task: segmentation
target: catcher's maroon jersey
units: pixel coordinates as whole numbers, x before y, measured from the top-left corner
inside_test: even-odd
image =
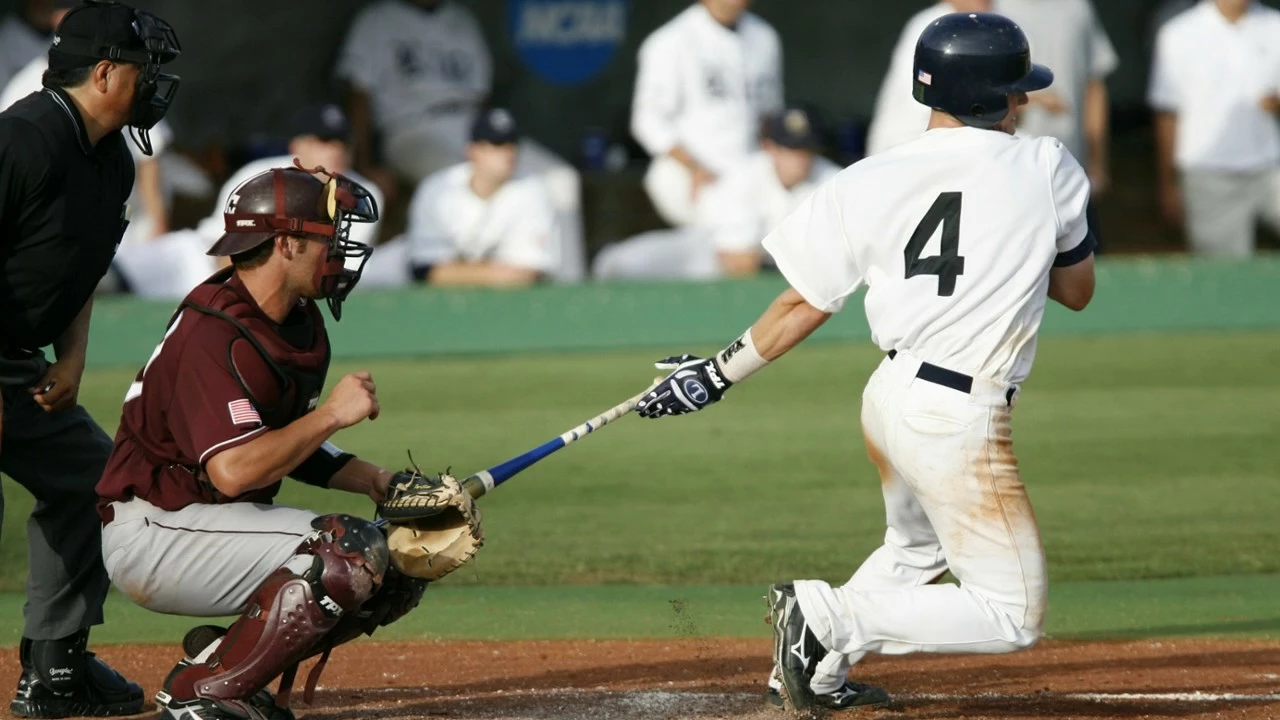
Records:
[[[181,304],[160,344],[128,390],[113,451],[98,487],[100,514],[113,501],[139,497],[164,510],[175,511],[191,504],[239,501],[270,502],[280,483],[232,499],[218,493],[208,480],[204,465],[216,454],[245,443],[274,428],[283,427],[316,406],[329,361],[329,344],[321,313],[314,301],[304,300],[281,325],[276,324],[263,313],[237,276],[229,268],[196,287]]]

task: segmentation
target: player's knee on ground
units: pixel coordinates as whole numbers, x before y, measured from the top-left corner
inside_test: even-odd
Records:
[[[254,593],[243,612],[214,651],[200,663],[177,668],[165,682],[165,694],[178,701],[206,698],[216,700],[238,701],[249,698],[302,659],[314,653],[316,647],[347,613],[355,613],[378,591],[389,566],[389,553],[384,534],[369,521],[345,515],[317,516],[311,525],[319,532],[299,548],[300,572],[284,567],[272,574]]]

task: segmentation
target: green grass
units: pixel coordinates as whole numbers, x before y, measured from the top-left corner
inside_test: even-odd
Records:
[[[419,610],[375,634],[374,639],[488,639],[734,637],[768,637],[762,585],[625,586],[605,585],[534,587],[441,587],[429,589]],[[1109,582],[1085,581],[1052,585],[1046,635],[1060,639],[1211,636],[1280,638],[1280,611],[1273,600],[1280,592],[1280,575]],[[118,593],[111,594],[106,609],[107,623],[93,631],[94,643],[177,643],[188,628],[205,620],[155,614],[138,607]],[[0,616],[18,618],[23,597],[15,593],[0,595]],[[16,622],[0,632],[0,646],[17,644],[20,629]]]
[[[883,536],[883,510],[874,468],[866,461],[857,420],[861,387],[881,355],[869,345],[816,344],[802,348],[732,392],[724,403],[698,415],[652,422],[631,417],[533,467],[482,502],[488,542],[475,563],[442,587],[485,586],[474,598],[516,585],[758,585],[780,578],[804,576],[843,581]],[[1053,582],[1280,573],[1280,481],[1280,332],[1245,333],[1043,338],[1034,374],[1015,413],[1015,447],[1042,526]],[[383,417],[339,434],[338,445],[389,466],[404,466],[408,449],[425,469],[468,473],[523,451],[632,394],[653,376],[654,353],[619,353],[370,363],[383,401]],[[5,522],[0,542],[0,591],[19,591],[25,571],[24,522],[31,501],[23,489],[5,480]],[[82,400],[110,432],[131,370],[92,370],[85,379]],[[372,512],[367,500],[288,483],[280,501],[326,511]],[[356,366],[338,363],[331,377]]]

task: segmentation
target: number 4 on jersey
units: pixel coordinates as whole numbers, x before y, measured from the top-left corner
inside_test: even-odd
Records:
[[[910,278],[920,275],[936,275],[938,279],[938,296],[950,296],[954,294],[957,277],[963,274],[965,262],[958,250],[962,199],[960,192],[944,192],[938,196],[912,235],[904,251],[905,267],[905,277]],[[923,258],[919,256],[940,225],[942,226],[940,254]]]

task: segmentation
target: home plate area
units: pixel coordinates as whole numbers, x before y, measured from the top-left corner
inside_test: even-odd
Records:
[[[587,719],[592,720],[758,718],[785,718],[795,716],[765,704],[764,689],[770,666],[769,639],[686,638],[682,640],[478,642],[356,642],[336,649],[323,672],[312,705],[302,704],[300,688],[295,688],[294,710],[301,719],[378,718]],[[896,700],[889,708],[851,713],[864,718],[1059,718],[1178,717],[1280,718],[1280,642],[1203,640],[1087,642],[1045,641],[1029,652],[996,656],[871,656],[858,667],[857,680],[884,686]],[[175,647],[146,645],[102,647],[99,654],[153,694],[174,660]],[[17,649],[0,650],[0,677],[17,677]],[[305,664],[298,675],[300,683],[309,668]]]

